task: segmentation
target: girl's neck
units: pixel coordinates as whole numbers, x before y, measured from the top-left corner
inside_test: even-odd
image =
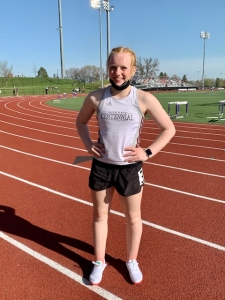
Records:
[[[131,86],[128,86],[125,90],[119,91],[115,89],[111,86],[110,88],[110,92],[111,94],[114,98],[121,99],[127,97],[129,95],[131,90]]]

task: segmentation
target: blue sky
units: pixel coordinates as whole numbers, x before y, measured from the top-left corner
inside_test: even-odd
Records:
[[[205,69],[205,74],[207,78],[225,77],[225,0],[218,0],[214,2],[210,0],[191,0],[187,1],[175,0],[163,0],[159,1],[147,0],[110,0],[110,5],[114,6],[114,11],[110,13],[110,47],[121,46],[121,45],[130,47],[135,51],[137,56],[144,58],[158,58],[160,71],[165,72],[170,76],[175,74],[181,77],[186,73],[188,80],[202,79],[203,59],[204,39],[200,39],[200,31],[210,32],[210,39],[206,40]],[[51,78],[55,72],[60,74],[60,50],[59,35],[58,0],[6,0],[1,2],[0,35],[0,61],[6,60],[9,66],[13,65],[13,75],[35,76],[32,66],[36,65],[37,69],[44,67]],[[90,8],[90,0],[61,0],[62,10],[63,39],[64,51],[64,60],[65,70],[74,67],[82,67],[86,65],[100,65],[99,19],[99,12]],[[102,56],[103,66],[105,66],[107,51],[106,24],[106,13],[102,12]]]

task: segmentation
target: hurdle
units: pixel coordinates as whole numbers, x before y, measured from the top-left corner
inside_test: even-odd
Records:
[[[185,116],[189,115],[188,114],[188,107],[189,109],[188,101],[177,101],[175,102],[168,102],[168,114],[170,117],[171,118],[184,118],[184,116],[181,116],[180,113],[180,105],[186,105],[185,110],[186,115]],[[175,115],[171,115],[171,105],[175,105]]]
[[[58,99],[57,100],[53,100],[53,103],[60,103],[61,101],[61,97],[59,93],[58,94]]]
[[[220,100],[219,103],[219,110],[218,114],[220,117],[221,119],[223,117],[224,111],[225,100]]]
[[[218,104],[218,115],[216,116],[208,117],[206,118],[221,120],[225,120],[225,118],[223,118],[224,111],[225,101],[225,100],[220,100]]]

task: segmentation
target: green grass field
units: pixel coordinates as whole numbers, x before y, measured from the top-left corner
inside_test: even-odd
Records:
[[[3,78],[0,77],[0,97],[9,96],[13,96],[13,88],[14,86],[18,87],[20,96],[29,95],[41,95],[45,94],[45,89],[48,85],[49,89],[48,94],[58,94],[58,90],[61,94],[63,93],[72,94],[72,90],[79,87],[84,88],[86,93],[87,93],[100,87],[100,82],[90,83],[85,83],[69,79],[45,78],[13,77],[9,78],[7,81]]]
[[[225,91],[208,91],[188,92],[173,92],[153,93],[160,102],[167,113],[168,111],[168,102],[184,101],[188,101],[188,113],[187,117],[185,110],[187,105],[180,105],[180,116],[184,116],[184,118],[172,119],[176,122],[188,122],[210,124],[218,124],[223,125],[225,124],[225,120],[215,119],[206,117],[217,117],[219,109],[219,100],[225,100]],[[67,109],[79,111],[81,107],[85,97],[79,97],[73,98],[61,99],[61,103],[53,103],[53,101],[48,101],[47,104],[51,106]],[[175,105],[171,105],[170,113],[175,115]],[[223,118],[225,119],[225,108]]]

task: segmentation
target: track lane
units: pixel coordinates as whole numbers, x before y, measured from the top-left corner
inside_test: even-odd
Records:
[[[49,180],[47,187],[72,196],[84,199],[87,201],[91,202],[89,189],[83,189],[82,187],[88,185],[88,180],[89,170],[91,162],[89,162],[89,168],[78,168],[75,166],[67,164],[63,165],[53,161],[48,161],[35,157],[10,151],[2,149],[2,153],[6,159],[0,163],[1,170],[5,172],[39,184],[45,186],[47,181]],[[160,189],[165,183],[161,177],[158,183],[159,188],[154,188],[152,185],[152,181],[150,177],[150,187],[147,180],[144,191],[143,200],[143,211],[150,212],[149,215],[143,215],[147,221],[151,221],[151,206],[159,207],[159,203],[163,203],[164,209],[157,214],[165,213],[166,210],[172,210],[169,216],[173,216],[172,218],[165,217],[164,219],[167,220],[167,226],[179,231],[183,221],[185,225],[185,230],[190,229],[190,222],[194,223],[196,223],[195,218],[191,221],[190,220],[190,205],[185,211],[183,199],[189,199],[189,196],[182,194],[177,190],[177,194],[170,190]],[[221,226],[225,224],[223,220],[223,210],[221,210],[222,205],[225,201],[217,205],[215,196],[214,204],[218,215],[217,220],[213,219],[215,215],[206,213],[204,220],[204,224],[211,228],[214,228],[212,224],[216,225],[219,220],[219,215],[222,215],[220,222]],[[198,194],[194,193],[195,197],[191,203],[194,211],[199,211],[199,215],[201,216],[207,207],[204,204],[210,200],[204,199],[204,195],[200,194],[203,198],[199,198]],[[113,204],[112,208],[121,211],[120,203],[117,198]],[[201,226],[203,217],[200,217],[198,226],[202,237]],[[181,219],[178,213],[180,210],[184,211]],[[216,228],[219,236],[221,231]],[[175,213],[176,218],[174,218],[173,210]],[[181,199],[176,203],[177,198]],[[45,170],[45,174],[43,176],[43,170]],[[24,174],[24,169],[26,169],[26,173]],[[149,196],[151,200],[149,204]],[[200,211],[198,207],[202,207]],[[154,195],[153,191],[156,191]]]
[[[182,290],[186,297],[191,296],[198,295],[200,299],[205,299],[209,296],[215,297],[219,297],[223,294],[223,290],[224,286],[222,280],[224,273],[224,269],[220,267],[222,259],[217,261],[218,256],[216,255],[214,251],[210,252],[205,252],[201,246],[196,248],[194,247],[189,248],[189,252],[193,250],[195,255],[189,260],[191,254],[185,254],[187,252],[183,251],[183,242],[180,243],[181,247],[182,248],[178,249],[179,255],[174,256],[175,259],[172,263],[172,268],[173,274],[176,274],[176,280],[170,278],[171,276],[168,271],[170,265],[166,263],[162,259],[162,268],[163,269],[159,268],[160,271],[157,276],[154,272],[155,269],[151,269],[151,274],[147,268],[146,273],[150,275],[150,279],[149,283],[146,287],[146,290],[142,288],[140,291],[136,289],[132,289],[133,293],[126,295],[127,291],[127,286],[121,289],[121,294],[131,298],[135,297],[136,300],[139,295],[141,300],[142,299],[149,295],[149,291],[151,291],[151,295],[154,295],[156,298],[161,296],[163,291],[163,296],[168,297],[172,294],[178,294]],[[159,193],[159,189],[152,186],[145,189],[148,195],[143,198],[143,203],[148,200],[148,204],[143,211],[146,215],[149,213],[148,219],[158,221],[156,220],[160,220],[160,224],[171,225],[177,228],[184,229],[184,232],[190,233],[188,232],[196,233],[196,236],[203,237],[211,237],[213,242],[219,241],[224,243],[223,233],[221,230],[222,226],[224,229],[223,218],[223,210],[219,209],[214,210],[214,212],[210,218],[211,205],[209,201],[205,201],[201,199],[191,197],[182,195],[174,197],[171,201],[171,191],[164,191]],[[121,257],[121,249],[120,247],[124,248],[124,239],[123,235],[117,237],[118,232],[112,232],[112,239],[110,238],[109,247],[110,251],[114,254],[118,253],[118,257]],[[219,270],[218,276],[215,280],[215,286],[213,286],[213,282],[209,279],[211,272],[215,270],[212,265],[207,262],[207,258],[212,256],[213,257],[212,261]],[[146,245],[146,240],[149,240],[149,236],[153,234],[154,230],[149,232],[145,235],[146,231],[150,228],[145,226],[144,231],[144,245]],[[120,282],[124,280],[124,276],[118,277],[118,270],[114,274],[113,269],[109,268],[108,270],[108,274],[116,275],[112,278],[119,278]],[[187,261],[190,266],[195,259],[194,270],[194,275],[192,279],[191,275],[191,271],[193,272],[192,268],[188,269],[186,265]],[[214,219],[214,223],[212,222],[212,227],[210,232],[207,230],[208,226],[206,226],[205,220],[211,221]],[[117,250],[113,246],[116,244],[112,242],[114,235],[116,240],[122,241],[120,242]],[[168,238],[163,238],[161,241],[161,234],[160,236],[160,240],[163,247],[168,242]],[[149,195],[153,195],[156,202],[151,202],[151,206],[149,206]],[[180,265],[176,263],[178,258],[183,261],[182,268],[182,270],[179,269]],[[146,263],[148,262],[148,267],[152,261],[152,256],[149,262],[148,257],[148,252],[144,251],[145,254],[147,254]],[[155,253],[154,257],[156,261],[156,265],[160,264],[157,258],[157,251],[152,253]],[[160,212],[156,213],[159,208],[157,203],[160,203],[160,207],[164,208]],[[160,156],[164,157],[164,155],[173,157],[173,155],[165,153],[166,151]],[[194,276],[200,273],[202,274],[201,280]],[[178,240],[175,240],[172,249],[178,245]],[[204,270],[204,263],[209,267],[208,272]],[[141,253],[140,258],[141,261],[145,261],[145,258]],[[168,257],[167,252],[163,252],[162,257]],[[119,220],[112,218],[112,225]],[[51,156],[53,154],[45,149],[47,155]],[[61,184],[64,184],[64,178],[65,177],[61,176]],[[81,165],[88,166],[91,164],[88,162]],[[115,200],[114,208],[115,207],[119,206]],[[221,227],[217,225],[221,219]],[[57,180],[54,184],[58,185],[60,184]],[[204,258],[202,259],[200,253],[203,253]],[[19,148],[22,143],[17,142]],[[182,218],[178,213],[182,211]],[[193,222],[193,226],[189,226],[187,225]],[[218,231],[215,237],[214,231],[218,230]],[[106,281],[109,279],[104,280],[104,284],[108,284]],[[61,173],[65,176],[67,171]],[[148,172],[152,170],[148,168],[146,169]],[[151,277],[152,271],[155,277]],[[197,290],[197,286],[201,286],[201,288]],[[83,170],[84,173],[88,174],[88,172]],[[170,208],[170,210],[174,209],[174,211],[169,211],[168,208]],[[165,288],[162,292],[162,285]],[[56,154],[55,157],[60,156],[59,154]],[[220,207],[218,203],[215,207]],[[122,227],[124,225],[124,221],[121,224]],[[202,231],[201,227],[203,228],[204,223],[204,230]],[[33,150],[35,152],[36,147],[34,147]],[[215,219],[219,220],[217,224]],[[164,269],[166,265],[166,270],[164,273]],[[166,276],[161,276],[160,274],[164,274]],[[28,146],[24,147],[29,150]],[[183,256],[179,257],[184,254],[184,260],[183,260]],[[199,157],[195,159],[199,161]],[[169,212],[170,216],[167,216],[168,212]],[[156,243],[156,247],[160,244]],[[151,250],[151,254],[152,252],[152,248],[148,248]],[[65,160],[67,155],[66,154],[64,158]],[[213,164],[217,161],[212,161]],[[26,171],[29,172],[29,167]],[[146,279],[149,280],[149,275]],[[195,214],[192,216],[194,210]],[[206,290],[208,286],[210,289]],[[79,170],[79,176],[81,173]],[[153,206],[154,210],[151,210]],[[159,235],[157,232],[157,238]],[[156,283],[156,277],[158,281]],[[178,277],[181,280],[177,280]],[[159,156],[157,154],[156,158]],[[38,161],[37,165],[40,163]],[[52,167],[47,167],[50,169]],[[201,265],[201,260],[203,262]],[[154,170],[157,172],[157,169]],[[39,175],[39,172],[36,173]],[[182,164],[182,160],[180,163]],[[32,165],[36,165],[35,163]],[[165,249],[168,250],[169,248]],[[85,187],[86,190],[86,184]]]
[[[130,284],[128,276],[124,267],[125,251],[121,254],[121,249],[125,249],[124,240],[125,230],[110,231],[109,237],[109,241],[117,241],[117,248],[111,242],[107,248],[107,261],[111,263],[106,269],[106,275],[102,283],[104,289],[113,291],[124,299],[141,299],[147,296],[149,291],[157,298],[161,296],[168,298],[171,293],[179,294],[182,289],[184,295],[199,295],[203,299],[208,295],[215,296],[222,295],[224,286],[223,277],[225,271],[222,262],[225,256],[219,251],[214,252],[211,248],[187,240],[184,242],[182,238],[169,235],[151,228],[145,227],[143,237],[145,247],[140,253],[140,260],[146,263],[142,265],[145,281],[138,287],[127,288]],[[28,185],[23,192],[24,196],[23,207],[17,200],[4,198],[7,203],[16,208],[17,215],[26,220],[25,222],[27,230],[23,231],[24,226],[13,227],[13,231],[17,228],[23,232],[13,232],[13,236],[33,249],[57,261],[58,259],[65,267],[76,268],[73,263],[74,257],[76,262],[81,268],[81,270],[75,269],[79,274],[83,272],[88,263],[85,258],[92,254],[90,250],[86,250],[93,247],[84,246],[85,251],[80,251],[83,243],[77,241],[81,240],[90,241],[90,232],[87,228],[90,224],[91,211],[89,209],[84,211],[82,206],[73,202],[71,210],[71,202],[63,201],[59,201],[58,196],[51,197],[42,195],[37,202],[35,195],[38,195],[35,188],[30,189]],[[74,235],[77,242],[68,247],[73,251],[69,256],[64,248],[63,254],[54,244],[56,242],[67,246]],[[116,222],[119,228],[124,228],[124,223],[123,219],[110,214],[110,226]],[[27,219],[39,229],[31,229],[27,223]],[[70,236],[69,240],[62,239],[65,231]],[[211,279],[210,274],[216,270],[216,278]],[[58,274],[53,275],[51,271],[51,277],[54,277],[54,285],[58,277]],[[42,278],[46,276],[45,268],[42,268]],[[14,182],[14,184],[19,192],[21,186]],[[28,262],[26,266],[35,267]],[[151,256],[147,250],[147,249],[151,250]],[[115,282],[115,277],[118,281],[119,285]],[[76,211],[76,218],[73,218]],[[29,230],[32,237],[29,236]],[[207,269],[204,268],[207,263]],[[200,283],[201,289],[198,288]],[[21,195],[20,191],[17,195]],[[40,265],[38,269],[40,273]],[[206,287],[210,287],[209,291]],[[199,274],[204,275],[199,277]],[[163,290],[160,288],[164,286]]]

